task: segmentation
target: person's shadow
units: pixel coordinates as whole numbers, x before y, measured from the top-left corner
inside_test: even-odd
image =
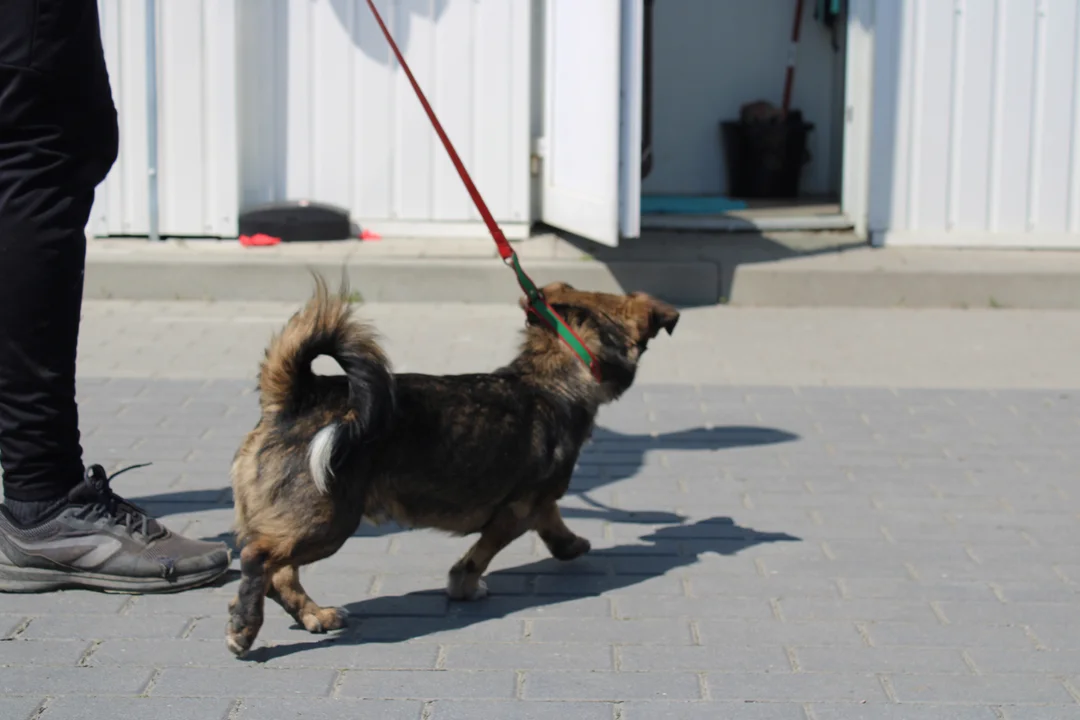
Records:
[[[433,604],[443,603],[444,590],[440,588],[394,596],[382,596],[353,602],[345,606],[351,617],[349,627],[338,634],[287,645],[259,646],[244,657],[248,661],[262,662],[333,644],[356,644],[401,642],[504,617],[514,612],[572,601],[626,588],[677,569],[693,565],[705,554],[733,555],[755,545],[777,542],[798,542],[800,538],[781,532],[763,532],[739,526],[731,518],[717,517],[685,525],[671,525],[639,538],[646,544],[628,544],[595,550],[571,562],[560,562],[550,558],[487,574],[486,579],[493,594],[484,600],[469,602],[450,602],[445,614],[432,615]],[[526,589],[525,594],[498,594],[500,586]]]
[[[591,442],[583,446],[567,497],[580,499],[587,507],[560,507],[566,519],[599,519],[614,523],[651,524],[681,523],[685,518],[674,513],[662,511],[631,511],[614,508],[592,497],[591,492],[636,475],[645,467],[647,453],[657,451],[717,451],[735,448],[776,444],[798,440],[798,435],[774,428],[746,426],[726,426],[713,428],[699,428],[656,434],[629,434],[599,427],[594,430]],[[180,491],[129,498],[157,517],[208,509],[232,506],[231,488],[223,487],[219,489]],[[392,523],[375,527],[363,523],[353,535],[362,537],[387,536],[400,532],[404,529]],[[224,534],[211,539],[231,541],[231,535]]]

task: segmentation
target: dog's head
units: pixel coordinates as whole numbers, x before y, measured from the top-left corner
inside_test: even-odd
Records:
[[[639,291],[625,295],[580,291],[562,281],[543,286],[541,292],[547,301],[584,342],[598,363],[606,400],[616,399],[630,387],[633,382],[639,360],[648,347],[648,343],[663,330],[672,334],[680,318],[678,310],[671,305]],[[541,320],[530,314],[529,324],[547,328]],[[529,303],[522,297],[521,306],[527,309]]]

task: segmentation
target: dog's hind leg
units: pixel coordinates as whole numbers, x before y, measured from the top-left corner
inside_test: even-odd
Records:
[[[457,600],[475,600],[487,596],[487,587],[481,578],[495,555],[524,533],[528,528],[524,513],[515,512],[514,506],[506,506],[498,510],[482,531],[479,539],[451,569],[449,573],[447,591],[450,598]]]
[[[340,608],[323,608],[316,604],[306,592],[300,582],[298,566],[287,565],[278,569],[271,575],[269,596],[276,601],[299,623],[311,633],[320,633],[340,629],[347,625],[347,612]]]
[[[264,600],[268,589],[269,577],[266,568],[268,553],[256,543],[251,543],[243,548],[240,555],[242,576],[237,596],[229,603],[230,617],[226,633],[227,646],[235,655],[242,656],[250,649],[263,623]]]
[[[572,560],[588,552],[591,548],[590,542],[586,539],[575,534],[565,525],[558,507],[555,502],[551,502],[539,510],[534,527],[549,550],[556,559],[564,561]]]

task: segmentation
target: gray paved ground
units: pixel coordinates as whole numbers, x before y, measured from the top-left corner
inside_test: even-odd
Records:
[[[672,338],[656,342],[638,388],[603,414],[563,506],[570,525],[593,541],[593,554],[567,565],[547,559],[533,537],[516,541],[493,565],[491,598],[478,604],[448,603],[441,591],[444,573],[469,542],[428,533],[365,529],[334,557],[309,569],[304,583],[319,602],[347,606],[355,622],[337,636],[309,636],[271,606],[259,649],[245,662],[231,657],[223,641],[226,605],[237,581],[177,596],[133,597],[83,593],[0,597],[0,718],[46,720],[284,718],[654,720],[717,718],[740,720],[1057,720],[1080,717],[1080,449],[1080,369],[1055,353],[1075,349],[1080,314],[747,311],[713,310],[691,312]],[[162,516],[172,528],[203,538],[228,537],[231,515],[226,467],[238,441],[256,418],[251,377],[267,334],[291,309],[283,306],[89,304],[86,311],[81,390],[87,456],[110,465],[154,460],[155,466],[117,478],[117,488]],[[437,308],[368,308],[381,324],[398,365],[421,370],[484,368],[507,357],[520,316],[503,308],[473,308],[448,316]]]

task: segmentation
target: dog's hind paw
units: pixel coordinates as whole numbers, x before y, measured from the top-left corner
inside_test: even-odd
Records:
[[[347,627],[348,612],[343,608],[321,608],[315,612],[306,614],[302,617],[302,623],[309,632],[319,634]]]

